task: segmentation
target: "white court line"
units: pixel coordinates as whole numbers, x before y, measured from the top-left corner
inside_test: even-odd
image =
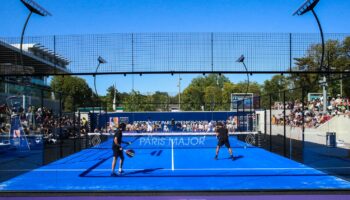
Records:
[[[172,146],[172,171],[174,171],[174,144],[173,140],[171,140]]]
[[[156,171],[242,171],[259,170],[263,171],[280,170],[317,170],[338,169],[350,169],[350,167],[330,167],[328,168],[187,168],[167,169],[159,169]],[[39,171],[46,172],[71,172],[69,171],[76,172],[85,171],[88,169],[33,169],[20,169],[18,170],[0,170],[0,172],[4,172],[9,171],[7,172],[16,171],[36,171],[41,172]],[[108,168],[105,168],[101,169],[95,169],[91,171],[101,171],[101,172],[105,171],[109,171],[112,169]],[[133,169],[122,169],[125,171],[134,171],[147,170],[145,169],[139,169],[135,168]]]

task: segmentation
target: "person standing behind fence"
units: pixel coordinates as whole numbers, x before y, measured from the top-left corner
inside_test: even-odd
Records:
[[[218,141],[216,149],[216,154],[214,159],[217,160],[218,160],[218,154],[221,147],[221,146],[225,145],[228,149],[230,155],[230,159],[234,160],[233,154],[232,151],[230,144],[229,139],[228,129],[223,126],[222,122],[218,122],[217,125],[216,130],[216,134]]]
[[[147,128],[147,132],[153,132],[153,124],[150,118],[149,117],[147,123],[146,121]]]

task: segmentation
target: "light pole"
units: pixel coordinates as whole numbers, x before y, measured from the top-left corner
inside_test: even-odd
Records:
[[[98,99],[99,96],[97,91],[96,82],[96,75],[98,72],[98,70],[101,64],[103,64],[107,63],[106,59],[105,61],[100,55],[97,60],[98,60],[98,64],[96,68],[95,73],[93,76],[94,76],[94,84],[95,92],[97,96]]]
[[[323,66],[325,51],[325,46],[323,30],[319,19],[315,11],[314,10],[315,6],[319,3],[319,0],[307,0],[297,11],[292,14],[295,15],[301,16],[310,11],[311,11],[316,20],[317,23],[320,31],[322,43],[322,52],[320,64],[320,68],[319,66],[320,71],[323,71],[324,66]],[[323,113],[325,114],[327,111],[327,84],[326,75],[324,74],[322,82],[321,80],[320,82],[323,88]]]
[[[23,43],[25,31],[28,24],[29,20],[33,13],[34,13],[40,16],[51,16],[51,13],[50,13],[45,9],[38,4],[32,0],[20,0],[28,9],[30,12],[28,15],[22,30],[20,44],[20,57],[23,73],[25,73],[23,58]]]
[[[178,101],[179,103],[179,111],[181,111],[181,81],[182,79],[179,73],[178,84],[179,85],[177,85],[179,89],[178,95],[179,97]]]
[[[245,94],[243,100],[244,102],[245,97],[246,97],[249,90],[249,83],[250,85],[249,74],[248,69],[244,61],[245,59],[244,55],[240,55],[242,56],[238,58],[236,62],[242,63],[246,71],[247,75],[247,85]]]
[[[101,117],[101,102],[99,98],[98,91],[97,93],[96,80],[96,75],[98,72],[98,70],[101,64],[103,64],[107,63],[106,59],[105,61],[100,55],[97,60],[98,62],[98,64],[96,68],[95,74],[93,75],[94,79],[94,85],[95,91],[97,98],[97,99],[99,103],[99,114]],[[106,113],[108,109],[106,105]]]
[[[245,59],[244,55],[241,55],[237,60],[236,62],[242,63],[246,71],[247,75],[247,85],[245,93],[243,97],[243,113],[245,109],[245,99],[249,90],[249,83],[250,85],[249,74],[248,69],[244,61]],[[243,120],[243,124],[245,124],[246,123],[244,117]],[[250,100],[251,102],[249,103],[252,104],[252,99]],[[237,104],[237,111],[238,109],[238,102]],[[248,123],[247,126],[247,131],[249,127],[248,128]],[[252,107],[250,104],[250,109]]]

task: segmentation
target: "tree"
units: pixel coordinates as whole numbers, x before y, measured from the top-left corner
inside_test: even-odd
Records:
[[[62,95],[63,106],[63,110],[68,111],[72,111],[75,105],[76,109],[77,107],[86,106],[92,106],[90,105],[96,103],[96,97],[93,93],[91,89],[88,85],[84,79],[78,77],[67,75],[64,76],[54,76],[50,84],[51,88],[56,92],[56,98],[59,98],[59,93],[63,94]]]
[[[169,96],[167,92],[163,92],[157,91],[152,95],[152,101],[155,105],[155,110],[158,111],[169,111],[169,108],[170,100]]]
[[[220,88],[216,86],[209,86],[205,88],[204,92],[205,106],[205,110],[213,111],[217,111],[221,109],[222,107],[222,92]]]
[[[182,98],[181,103],[182,101],[181,110],[202,110],[202,106],[204,106],[205,110],[211,110],[210,106],[215,102],[215,106],[211,109],[218,110],[222,109],[222,93],[221,89],[223,88],[225,84],[230,82],[228,78],[222,75],[215,74],[211,74],[202,78],[201,76],[194,78],[190,84],[184,91],[181,98]]]
[[[350,69],[350,58],[349,54],[350,50],[350,37],[346,37],[344,41],[341,42],[337,40],[328,40],[325,45],[325,49],[324,68],[333,71],[342,71]],[[311,46],[308,51],[306,56],[301,58],[296,58],[296,70],[315,71],[319,69],[320,62],[321,58],[321,51],[322,49],[320,44],[316,44]],[[316,82],[322,78],[320,74],[314,73],[316,74],[292,74],[290,78],[294,83],[296,87],[303,87],[306,93],[313,92],[321,92],[320,83]],[[333,96],[340,93],[340,81],[331,81],[334,79],[345,78],[338,75],[327,75],[328,81],[328,92]],[[349,97],[350,93],[346,86],[350,83],[348,79],[344,79],[343,84],[345,87],[344,93]]]
[[[203,98],[204,94],[203,90],[200,89],[200,87],[193,86],[189,85],[184,91],[182,95],[181,109],[187,111],[195,111],[202,110],[202,106],[204,106],[204,100]]]

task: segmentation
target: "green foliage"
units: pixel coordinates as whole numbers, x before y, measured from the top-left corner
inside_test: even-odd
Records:
[[[50,84],[53,91],[57,91],[55,95],[58,100],[61,92],[62,94],[63,110],[66,111],[73,111],[74,105],[75,103],[75,108],[81,107],[84,106],[91,106],[91,102],[95,102],[96,100],[96,96],[94,96],[92,91],[84,79],[78,77],[65,75],[67,76],[54,76]]]
[[[350,37],[348,37],[342,42],[335,40],[328,40],[325,44],[324,69],[328,69],[331,71],[344,71],[350,69]],[[296,69],[313,70],[319,69],[321,57],[322,48],[320,44],[316,44],[311,46],[306,56],[302,58],[296,58]],[[295,87],[303,87],[306,93],[313,92],[321,92],[321,88],[318,82],[323,77],[319,74],[292,74],[289,79],[294,82]],[[336,74],[332,74],[327,76],[328,82],[328,92],[333,96],[341,93],[340,88],[340,83],[339,79],[343,78],[347,75]],[[350,82],[349,82],[348,78],[343,80],[344,92],[344,96],[350,96],[350,91],[348,86]]]

